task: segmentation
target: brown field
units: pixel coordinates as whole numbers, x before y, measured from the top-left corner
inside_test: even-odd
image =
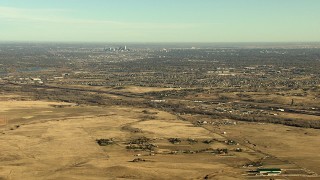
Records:
[[[155,92],[161,91],[174,90],[180,90],[176,88],[167,88],[151,87],[147,87],[131,86],[127,86],[120,90],[121,91],[125,92],[140,93]]]
[[[223,163],[220,157],[204,154],[200,156],[191,156],[162,154],[151,156],[147,152],[143,152],[141,157],[146,158],[146,162],[135,163],[131,162],[139,152],[127,151],[125,147],[125,142],[132,137],[137,136],[146,136],[155,139],[161,139],[169,137],[175,137],[175,129],[179,130],[179,137],[209,138],[211,133],[201,128],[194,128],[196,131],[190,131],[192,128],[188,122],[181,123],[173,116],[164,112],[157,113],[160,120],[142,121],[150,126],[153,124],[159,126],[154,131],[147,126],[143,129],[141,134],[133,134],[129,131],[123,130],[122,127],[135,122],[139,128],[142,124],[138,122],[141,121],[142,109],[114,107],[104,109],[97,107],[100,112],[89,110],[94,107],[88,107],[86,116],[76,117],[70,117],[65,119],[50,121],[33,122],[31,123],[21,120],[19,127],[10,124],[2,130],[0,141],[2,148],[0,156],[1,166],[1,177],[5,179],[77,179],[81,177],[86,179],[115,178],[122,178],[147,179],[157,177],[165,179],[170,179],[180,177],[200,178],[208,174],[214,174],[219,179],[236,179],[235,177],[240,176],[241,171],[234,169]],[[30,101],[24,102],[15,101],[17,109],[14,109],[14,103],[9,101],[6,111],[14,112],[23,109],[36,110],[42,112],[47,111],[50,106],[56,103],[39,101],[35,102]],[[114,138],[116,144],[109,147],[100,147],[94,140],[100,138]],[[163,125],[174,127],[171,129],[161,130]],[[226,171],[230,170],[231,174],[227,175],[221,171],[221,167]],[[13,115],[7,114],[12,118],[16,118],[17,115]],[[25,114],[21,114],[26,119],[27,112],[24,111]],[[55,112],[58,117],[63,112]],[[160,119],[167,119],[166,121]]]
[[[281,125],[265,124],[244,124],[236,126],[226,126],[220,129],[227,132],[228,136],[233,139],[237,139],[238,141],[248,145],[260,151],[267,153],[280,159],[284,161],[288,161],[313,171],[320,174],[320,154],[316,152],[318,152],[320,145],[320,135],[319,130],[311,129],[305,129],[285,126]],[[249,140],[251,144],[255,144],[257,146],[253,146],[244,142]]]
[[[149,87],[131,86],[122,86],[115,88],[97,87],[88,86],[84,85],[70,85],[66,87],[69,87],[78,88],[92,90],[109,91],[125,92],[134,93],[139,93],[156,92],[172,90],[179,90],[179,88],[169,88],[153,87]]]
[[[89,106],[67,103],[31,100],[27,97],[1,94],[0,100],[0,112],[2,117],[6,117],[8,124],[0,123],[0,179],[125,179],[202,179],[206,178],[222,180],[243,179],[256,179],[246,176],[246,172],[256,168],[243,166],[251,162],[262,161],[264,167],[273,167],[298,171],[300,175],[288,176],[279,176],[278,179],[317,179],[320,165],[319,147],[320,131],[312,129],[297,128],[280,125],[239,122],[235,125],[211,126],[213,125],[196,126],[191,123],[199,119],[214,120],[207,117],[187,115],[182,119],[174,114],[159,110],[122,106]],[[112,139],[112,144],[101,146],[95,141],[99,139]],[[212,153],[216,149],[227,149],[229,153]],[[136,139],[145,138],[147,142],[139,144],[134,143]],[[169,143],[168,138],[178,138],[180,143]],[[226,144],[225,142],[232,139],[236,144]],[[241,148],[243,152],[236,152],[235,148]],[[131,87],[129,91],[141,91]],[[260,177],[257,179],[269,179],[269,177]],[[212,143],[203,143],[212,139]]]

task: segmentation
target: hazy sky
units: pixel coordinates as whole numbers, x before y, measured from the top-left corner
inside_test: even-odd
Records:
[[[133,42],[261,42],[320,41],[320,0],[0,0],[0,41],[68,41]]]

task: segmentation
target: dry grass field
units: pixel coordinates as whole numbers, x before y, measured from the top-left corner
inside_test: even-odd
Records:
[[[246,175],[247,171],[257,169],[247,165],[259,161],[263,162],[263,167],[268,167],[299,171],[298,175],[287,175],[278,176],[277,179],[319,179],[320,156],[318,155],[320,134],[319,130],[290,127],[281,125],[239,122],[235,125],[228,125],[214,126],[210,125],[196,126],[192,122],[206,117],[198,116],[187,116],[181,117],[161,110],[140,108],[125,106],[91,106],[57,102],[41,101],[34,101],[27,97],[8,94],[2,94],[0,98],[0,142],[1,146],[0,157],[0,179],[64,179],[68,180],[75,179],[206,179],[230,180],[243,179],[267,179],[271,177],[251,177]],[[106,144],[99,144],[97,140],[106,140]],[[7,123],[4,123],[4,116]],[[212,120],[207,117],[208,121]]]
[[[119,107],[110,107],[106,108],[96,107],[76,107],[72,104],[40,101],[20,101],[11,99],[11,101],[1,101],[1,113],[5,114],[9,123],[1,128],[0,142],[1,146],[0,159],[0,179],[112,179],[117,178],[140,179],[170,179],[184,177],[191,179],[201,179],[207,175],[213,176],[219,179],[238,179],[241,175],[241,171],[225,163],[222,157],[209,154],[190,155],[165,153],[165,148],[176,148],[165,139],[172,137],[185,138],[189,137],[200,138],[212,138],[216,136],[201,127],[194,127],[188,122],[182,122],[172,115],[165,112],[159,112],[155,110],[155,116],[150,121],[142,109]],[[155,152],[143,151],[136,151],[125,149],[129,140],[136,137],[148,137],[160,145]],[[114,138],[114,144],[107,146],[99,146],[95,141],[101,138]],[[141,128],[140,133],[132,132],[132,128]],[[140,162],[131,162],[138,157],[146,161]]]

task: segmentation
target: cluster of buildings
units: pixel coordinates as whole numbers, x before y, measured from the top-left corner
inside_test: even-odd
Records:
[[[109,52],[115,52],[120,51],[121,52],[128,51],[130,50],[126,47],[128,46],[120,46],[122,47],[115,48],[113,47],[105,48],[104,51]]]

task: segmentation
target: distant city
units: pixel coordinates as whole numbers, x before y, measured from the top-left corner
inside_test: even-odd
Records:
[[[122,46],[117,48],[111,47],[103,49],[106,51],[112,52],[119,51],[123,52],[124,51],[130,51],[130,49],[127,49],[127,46]]]

